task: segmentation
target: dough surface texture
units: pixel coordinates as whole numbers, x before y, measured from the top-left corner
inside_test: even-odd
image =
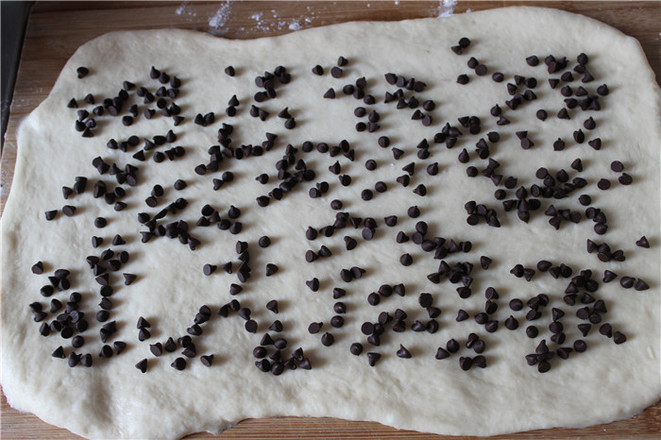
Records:
[[[377,421],[395,427],[435,433],[488,435],[551,427],[581,427],[629,417],[657,402],[660,396],[660,92],[638,42],[601,23],[576,15],[542,8],[507,8],[443,18],[384,23],[358,22],[311,29],[273,38],[237,42],[175,29],[112,33],[87,42],[67,63],[48,98],[20,126],[14,182],[2,220],[2,385],[11,405],[88,438],[176,438],[197,431],[219,432],[243,419],[290,415]],[[72,292],[81,293],[78,309],[88,323],[81,348],[54,331],[43,337],[39,328],[65,311],[49,312],[54,297],[66,306]],[[143,244],[138,213],[154,215],[181,197],[188,203],[157,221],[160,226],[186,220],[189,234],[201,243],[195,249],[158,233]],[[181,80],[178,96],[163,98],[178,105],[184,119],[178,126],[152,102],[145,104],[136,91],[142,86],[155,96],[162,83],[149,77],[151,66]],[[115,252],[102,266],[126,251],[130,257],[117,271],[108,270],[112,305],[107,322],[97,322],[101,286],[86,259],[109,249]],[[315,174],[263,208],[255,201],[280,185],[276,163],[286,155],[288,143],[297,150],[287,171],[295,175],[299,159]],[[233,125],[230,147],[268,145],[260,156],[223,158],[218,168],[199,175],[193,169],[210,162],[209,147],[216,145],[223,123]],[[253,352],[265,334],[288,341],[279,354],[299,367],[277,375],[257,369]],[[204,304],[212,312],[194,340],[196,357],[182,356],[183,347],[154,357],[149,345],[184,337]],[[531,195],[531,185],[545,186],[535,171],[547,167],[557,189],[566,188],[558,170],[586,182],[560,198]],[[284,65],[292,80],[274,80],[277,97],[255,102],[255,78]],[[502,205],[522,187],[542,205],[524,222]],[[104,99],[116,97],[125,80],[135,83],[117,117],[91,113]],[[125,189],[122,212],[92,194],[96,181]],[[488,226],[483,216],[471,227],[464,205],[471,200],[495,210],[501,227]],[[242,222],[241,232],[196,224],[207,203],[228,223]],[[117,329],[105,342],[125,341],[127,348],[111,357],[99,357],[102,326],[114,321]],[[101,175],[92,164],[97,157],[123,171],[134,165],[137,184],[118,183],[111,170]],[[486,317],[498,326],[494,333],[473,319],[484,310],[489,286],[498,292],[497,309]],[[45,298],[39,292],[58,268],[70,270],[69,285]],[[546,373],[526,361],[543,340],[553,354]],[[360,330],[364,322],[378,323],[381,312],[390,314],[377,346]],[[350,218],[329,237],[306,238],[306,229],[333,225],[340,211]],[[60,346],[69,353],[90,354],[94,364],[87,368],[50,355]],[[236,241],[248,242],[250,278],[241,282]],[[388,84],[384,75],[391,72],[427,84],[420,91]],[[502,181],[481,175],[489,163],[475,149],[484,138]],[[177,139],[147,150],[144,162],[133,157],[149,140],[170,130]],[[510,109],[507,82],[518,86],[515,94],[531,89],[537,98]],[[342,92],[363,76],[375,105]],[[251,312],[257,332],[235,310],[222,317],[216,312],[234,299]],[[597,99],[601,109],[567,108],[570,119],[557,118],[569,99]],[[96,122],[90,138],[75,129],[77,111],[85,109]],[[557,231],[546,214],[549,206],[578,213],[578,223],[561,217]],[[571,277],[555,276],[536,268],[541,259],[573,269]],[[564,342],[552,342],[553,307],[563,311]],[[408,105],[414,95],[420,105],[399,109],[383,97],[400,88]],[[62,186],[72,187],[76,176],[87,176],[87,190],[63,200]],[[416,222],[427,222],[431,252],[415,243]],[[606,215],[607,233],[595,233],[596,219],[585,217],[589,205]],[[379,305],[368,304],[369,293],[402,283],[406,294],[378,294]],[[527,321],[528,300],[546,294],[537,320]],[[586,250],[586,240],[609,245],[609,262]],[[355,129],[374,110],[380,115],[376,132]],[[557,349],[570,346],[582,339],[588,348],[562,359]],[[587,54],[591,82],[574,69],[580,53]],[[567,57],[567,67],[550,74],[544,59]],[[454,284],[446,272],[433,279],[442,260],[461,274]],[[584,306],[595,321],[584,337],[576,325],[591,322],[576,315]],[[444,360],[434,357],[453,338],[461,348]],[[461,369],[460,358],[484,359],[487,368]],[[144,204],[157,183],[165,189],[154,208]],[[141,342],[136,324],[141,316],[149,322],[150,337]],[[480,118],[475,135],[458,121],[466,115]],[[485,344],[482,354],[465,346],[471,332]],[[108,149],[109,140],[126,141],[135,134],[139,145]],[[29,304],[41,302],[46,319],[35,323]],[[509,272],[518,264],[535,272],[528,281]],[[373,232],[350,224],[356,218],[376,220]],[[394,331],[396,309],[406,312],[404,332]],[[366,271],[347,283],[340,274],[354,266]],[[318,253],[323,244],[331,254],[306,263],[306,250]],[[321,181],[329,184],[328,191],[313,199],[308,191]],[[466,65],[472,56],[488,69],[483,77]],[[497,103],[510,123],[502,126],[489,110]],[[340,55],[348,59],[339,79],[330,74]],[[464,36],[472,42],[459,56],[450,49]],[[289,130],[278,114],[286,107],[297,126]],[[131,126],[121,124],[133,103],[139,108]],[[429,127],[412,117],[417,109],[433,118]],[[224,112],[234,94],[239,101],[235,117]],[[252,104],[268,112],[265,120],[249,115]],[[440,144],[433,139],[448,123],[453,127]],[[186,154],[169,158],[165,151],[182,145]],[[212,112],[216,118],[203,126],[193,121]],[[472,295],[461,299],[456,290],[467,283]],[[170,366],[179,356],[187,362],[182,372]],[[424,308],[427,292],[440,315]],[[618,274],[615,280],[603,283],[604,269]],[[357,240],[356,249],[346,250],[344,236]],[[505,328],[510,314],[519,322],[516,330]],[[509,308],[513,298],[524,301],[520,312]],[[358,357],[348,350],[356,341],[364,350]],[[122,273],[136,274],[135,282],[125,286]],[[265,307],[273,298],[279,303],[277,315]],[[43,275],[30,271],[36,261],[43,261]],[[443,236],[446,256],[435,260],[441,240]],[[548,83],[570,71],[574,80]],[[335,314],[344,317],[343,327],[330,325]],[[468,164],[457,161],[462,148],[470,155]],[[395,179],[412,171],[408,187]],[[320,332],[311,335],[308,325],[323,322]],[[63,214],[65,204],[77,207],[73,217]],[[526,336],[529,324],[538,327],[538,337]],[[276,319],[282,321],[282,332],[268,329]],[[96,217],[107,218],[107,227],[94,227]],[[611,181],[609,190],[598,189],[600,178]],[[489,131],[501,134],[498,143],[486,139]],[[177,178],[187,181],[184,190],[173,189]],[[271,237],[268,248],[257,245],[261,236]],[[278,272],[266,277],[267,264],[276,264]],[[397,356],[400,345],[409,350],[411,358]],[[201,356],[214,354],[212,365],[204,366]],[[624,171],[610,170],[613,160],[622,162]],[[240,209],[239,218],[228,217],[231,205]],[[455,320],[460,308],[470,315],[465,321]],[[540,58],[537,67],[525,62],[531,54]],[[47,222],[44,212],[57,209],[57,217]],[[480,266],[483,255],[493,260],[487,270]],[[552,147],[559,137],[567,144],[561,151]],[[345,302],[345,314],[333,310],[336,302]],[[387,226],[384,217],[396,215],[397,225]],[[630,186],[619,181],[624,172],[633,178]],[[581,194],[591,195],[590,205],[579,204]],[[503,83],[491,79],[497,70],[505,74]],[[382,355],[372,368],[368,352]],[[344,203],[339,211],[329,206],[334,198]],[[82,79],[76,76],[80,65],[90,70]],[[203,273],[206,263],[218,267],[208,276]],[[629,276],[639,289],[620,285]],[[468,85],[456,83],[461,73],[469,76]],[[548,111],[545,121],[535,117],[539,108]],[[380,136],[390,137],[386,149],[377,143]],[[330,87],[335,90],[335,100],[322,97]],[[419,207],[420,217],[407,215],[411,206]],[[333,288],[345,289],[345,296],[333,298]],[[367,110],[363,118],[353,115],[359,105]],[[510,175],[518,180],[511,189],[504,185]],[[91,236],[102,237],[103,243],[94,249]],[[399,262],[404,253],[411,255],[412,265]],[[385,193],[374,190],[379,180],[387,185]],[[317,63],[325,69],[321,76],[311,73]],[[476,177],[466,176],[469,165],[479,170]],[[365,189],[372,190],[372,200],[360,199]],[[365,169],[368,159],[376,160],[376,170]],[[340,184],[341,175],[351,176],[350,186]],[[145,374],[134,366],[147,358]],[[502,201],[493,196],[498,188],[507,194]],[[331,151],[318,152],[318,143],[327,143]],[[318,292],[305,284],[317,277]],[[142,113],[148,107],[156,111],[150,120]],[[303,152],[305,140],[313,143],[313,151]],[[84,102],[87,93],[95,96],[95,105]],[[255,178],[264,173],[270,177],[264,185]],[[651,247],[635,245],[643,235]],[[397,243],[400,230],[411,240]],[[584,270],[593,271],[583,278],[570,282]],[[580,157],[583,171],[570,167]],[[600,137],[600,150],[587,144]],[[111,244],[118,233],[127,243]],[[339,176],[328,170],[337,160]],[[244,288],[231,296],[231,284]],[[267,132],[278,135],[269,146]],[[225,181],[216,191],[212,179]],[[606,83],[609,94],[596,93]],[[396,161],[393,147],[404,152]],[[66,107],[72,97],[79,108]],[[437,174],[426,168],[437,162]],[[431,99],[436,108],[422,108]],[[231,261],[232,274],[222,270]]]

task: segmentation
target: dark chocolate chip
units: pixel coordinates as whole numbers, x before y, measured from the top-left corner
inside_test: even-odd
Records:
[[[463,85],[464,85],[468,83],[469,82],[469,78],[468,75],[464,74],[461,74],[457,77],[456,82]]]
[[[336,66],[333,66],[331,69],[331,76],[334,78],[341,78],[343,73],[343,71],[340,67]]]
[[[181,371],[185,369],[187,363],[185,359],[181,357],[178,357],[172,362],[170,366],[175,369]]]
[[[526,335],[530,338],[536,338],[538,334],[538,330],[536,326],[532,325],[531,325],[526,328]]]
[[[615,331],[613,335],[613,339],[616,345],[617,344],[621,344],[625,342],[626,342],[627,339],[625,335],[622,333],[618,331]]]
[[[324,346],[328,346],[332,345],[335,341],[335,339],[333,335],[331,333],[327,332],[323,334],[321,338],[321,342]]]
[[[412,356],[410,352],[407,348],[400,344],[400,347],[398,351],[397,349],[396,355],[400,358],[406,359],[410,359]]]
[[[638,291],[642,291],[650,289],[648,283],[641,279],[637,279],[634,285],[634,289]]]
[[[368,363],[370,366],[374,367],[381,358],[382,354],[375,352],[369,352],[368,354],[367,352]]]
[[[618,181],[620,184],[625,185],[630,185],[632,182],[633,184],[633,179],[630,175],[626,173],[622,173],[620,177],[619,175]]]
[[[607,190],[610,188],[611,184],[609,180],[604,178],[601,178],[597,183],[597,187],[602,190]]]
[[[76,69],[77,74],[77,78],[81,79],[82,78],[83,78],[89,74],[89,70],[87,67],[81,66]]]
[[[107,221],[105,218],[101,217],[97,217],[94,221],[94,226],[98,228],[103,228],[107,225]]]
[[[503,81],[504,81],[504,74],[500,72],[496,72],[492,74],[492,80],[495,82],[499,83]]]
[[[217,267],[217,266],[210,264],[205,264],[203,267],[203,271],[204,275],[208,276],[214,273]]]

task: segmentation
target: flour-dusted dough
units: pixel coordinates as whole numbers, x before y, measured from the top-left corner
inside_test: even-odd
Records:
[[[13,185],[2,223],[2,386],[12,406],[89,438],[175,438],[194,431],[218,432],[247,417],[324,416],[377,421],[400,428],[451,434],[493,434],[557,426],[579,427],[631,416],[660,399],[659,88],[637,42],[607,26],[584,17],[548,9],[509,8],[443,18],[385,23],[359,22],[307,30],[275,38],[236,42],[179,30],[110,33],[85,44],[69,60],[48,98],[22,123]],[[542,207],[526,225],[492,197],[496,188],[488,177],[469,178],[456,156],[465,147],[480,170],[486,162],[478,159],[473,146],[489,131],[501,132],[501,142],[488,144],[504,175],[518,176],[518,186],[539,183],[534,172],[541,166],[587,179],[588,185],[562,200],[542,199]],[[140,114],[129,128],[111,116],[98,117],[95,137],[85,138],[73,129],[77,111],[65,105],[73,97],[84,107],[83,96],[114,97],[125,79],[154,91],[161,85],[148,77],[152,65],[182,80],[181,94],[175,99],[186,119],[177,127],[164,115],[147,120]],[[61,344],[69,355],[72,344],[58,335],[41,336],[27,305],[38,300],[50,307],[38,291],[57,267],[71,270],[72,289],[53,295],[65,302],[70,292],[79,291],[90,328],[83,333],[87,343],[75,352],[93,354],[94,367],[70,366],[49,354]],[[531,269],[542,259],[592,271],[608,311],[603,319],[628,337],[624,345],[600,334],[596,324],[585,339],[578,333],[576,310],[562,301],[568,280],[537,271],[530,283],[509,273],[518,262]],[[99,358],[98,286],[84,259],[109,248],[128,251],[132,259],[119,271],[137,274],[136,282],[125,287],[118,272],[110,277],[115,287],[111,317],[119,327],[114,339],[128,342],[125,352],[109,359]],[[440,263],[411,242],[397,245],[394,235],[401,230],[410,235],[419,219],[430,224],[429,235],[473,243],[473,251],[446,256],[448,263],[474,262],[472,297],[460,300],[452,283],[433,284],[426,278]],[[571,71],[580,52],[588,53],[593,82],[582,84],[577,73],[572,89],[608,84],[610,95],[601,98],[601,111],[571,110],[572,120],[557,119],[564,98],[548,84],[544,56],[568,57]],[[297,154],[317,176],[264,209],[254,199],[278,185],[274,166],[290,143],[299,150],[305,140],[336,145],[345,138],[355,150],[355,161],[316,152]],[[267,131],[278,135],[274,148],[263,156],[223,162],[222,170],[232,169],[235,179],[214,192],[211,180],[222,172],[198,176],[192,169],[208,160],[207,148],[217,143],[217,129],[224,123],[234,124],[233,145],[262,143]],[[287,356],[301,346],[313,367],[274,375],[256,369],[252,351],[275,318],[283,322]],[[141,244],[137,212],[154,213],[179,197],[186,197],[190,206],[163,221],[186,220],[202,243],[194,252],[177,240],[158,238]],[[139,166],[139,185],[127,188],[127,209],[119,213],[89,192],[98,178],[113,186],[113,176],[99,176],[90,163],[99,155],[109,163]],[[412,112],[383,102],[384,92],[396,90],[383,79],[390,71],[428,84],[416,97],[436,103],[430,128],[411,118]],[[181,372],[169,367],[180,351],[153,357],[148,345],[185,335],[201,305],[208,305],[214,313],[196,341],[198,356]],[[589,349],[551,360],[552,370],[543,374],[524,360],[544,338],[553,351],[559,346],[550,341],[551,306],[564,309],[565,347],[582,337]],[[350,226],[329,237],[306,240],[305,228],[332,224],[336,213],[328,204],[338,198],[352,216],[374,217],[379,225],[371,242]],[[563,223],[557,232],[542,212],[550,205],[585,212],[576,197],[585,192],[608,217],[608,234],[595,235],[591,219]],[[277,87],[278,97],[258,104],[271,114],[264,122],[248,115],[256,87],[254,77],[285,65],[293,80]],[[187,154],[174,160],[139,162],[131,157],[147,138],[173,130]],[[225,215],[231,204],[242,209],[243,230],[238,236],[214,227],[194,226],[203,205],[208,203]],[[379,347],[368,344],[360,325],[399,308],[408,312],[406,332],[386,331]],[[252,276],[236,298],[227,293],[238,278],[219,269],[227,261],[237,261],[236,240],[250,242]],[[507,306],[511,298],[527,299],[544,292],[552,300],[535,323],[541,332],[536,339],[525,336],[525,311],[514,312]],[[505,104],[514,74],[537,78],[536,99],[513,112]],[[490,334],[471,317],[484,309],[484,290],[491,285],[499,292],[498,331]],[[495,208],[503,227],[468,226],[463,205],[471,199]],[[417,303],[419,292],[430,292],[441,313],[436,334],[409,330],[416,319],[426,324],[430,317]],[[472,331],[486,342],[487,368],[460,369],[458,357],[477,355],[463,346]],[[240,317],[218,318],[216,309],[237,298],[259,324],[257,334],[247,333]],[[360,105],[379,111],[381,128],[374,133],[356,132],[353,108]],[[587,238],[623,250],[627,261],[605,263],[585,251]],[[364,76],[378,102],[372,107],[342,93],[342,86]],[[604,269],[645,280],[651,288],[642,292],[601,281]],[[381,285],[405,283],[407,296],[384,297],[378,306],[369,306],[365,297]],[[465,132],[453,150],[430,141],[447,121]],[[333,286],[347,289],[345,326],[333,329]],[[599,152],[571,138],[590,115],[598,124],[594,130],[583,129],[589,140],[599,136],[604,142]],[[88,192],[63,201],[60,187],[73,185],[75,176],[89,176]],[[108,139],[125,140],[134,133],[142,142],[128,154],[106,148]],[[45,221],[44,212],[68,204],[78,206],[75,216]],[[451,337],[463,344],[461,350],[444,361],[433,358]],[[481,118],[482,133],[473,137],[456,119],[467,115]],[[621,186],[609,163],[620,159],[635,183]],[[407,163],[417,162],[411,186],[404,188],[394,181]],[[327,168],[337,160],[354,181],[345,188]],[[304,252],[328,245],[333,256],[306,264]],[[157,209],[143,204],[155,183],[166,189]],[[140,343],[135,323],[141,315],[151,323],[151,338]],[[339,278],[341,268],[366,268],[363,278],[347,283]],[[365,202],[359,196],[381,179],[390,189]],[[512,124],[498,127],[488,110],[498,102]],[[320,199],[309,198],[308,189],[318,181],[329,181],[330,191]],[[389,149],[376,145],[382,134],[406,154],[396,162]],[[350,60],[339,80],[328,73],[340,55]],[[429,160],[416,158],[416,145],[425,137],[431,142]],[[465,65],[472,55],[489,68],[481,78]],[[193,123],[194,115],[215,112],[216,122],[205,128]],[[240,103],[236,118],[225,117],[226,102],[236,93]],[[289,131],[277,113],[287,106],[298,125]],[[524,151],[514,133],[526,129],[535,147]],[[449,49],[466,35],[473,42],[460,57]],[[346,252],[342,238],[348,234],[359,242],[355,250]],[[335,344],[325,348],[319,340],[327,330],[335,335]],[[29,268],[39,259],[45,262],[44,275],[33,275]],[[512,332],[502,324],[511,313],[521,325]],[[352,342],[362,342],[365,349],[360,357],[348,353]],[[272,246],[262,250],[255,243],[263,234],[272,237]],[[366,351],[383,354],[375,368],[368,365]],[[614,183],[609,191],[598,190],[595,183],[603,177]],[[494,259],[489,271],[478,268],[480,255]],[[280,301],[277,316],[264,307],[270,298]],[[395,356],[400,343],[412,352],[409,360]],[[569,165],[580,156],[586,169],[578,174]],[[402,253],[411,253],[415,264],[405,267],[399,261]],[[324,322],[320,334],[308,334],[310,322]],[[398,215],[397,227],[385,227],[383,216]],[[418,220],[405,215],[412,204],[422,209]],[[322,283],[315,293],[304,282],[316,276]],[[650,239],[650,250],[633,244],[644,234]],[[525,59],[535,53],[542,61],[538,67],[528,66]],[[278,274],[265,277],[265,264],[278,264]],[[92,226],[98,215],[109,219],[104,230]],[[438,161],[440,173],[430,177],[424,168]],[[211,368],[199,362],[202,354],[215,354]],[[422,182],[429,190],[424,198],[411,191]],[[109,244],[116,233],[128,240],[122,247]],[[206,263],[220,266],[210,277],[201,272]],[[472,316],[462,323],[455,320],[459,307]],[[143,374],[133,365],[147,357],[148,372]],[[178,177],[189,183],[181,192],[171,187]],[[565,151],[553,151],[556,137],[566,140]],[[91,235],[103,236],[103,246],[92,249]],[[338,92],[335,100],[321,98],[330,86]],[[261,172],[271,175],[266,186],[254,181]],[[375,158],[378,169],[368,173],[363,163]],[[503,84],[490,79],[495,70],[506,74]],[[89,67],[89,76],[76,79],[78,66]],[[472,79],[463,87],[455,79],[464,72]],[[540,107],[550,114],[545,122],[534,117]],[[323,77],[310,73],[316,63],[325,68]],[[230,64],[237,69],[234,78],[222,72]]]

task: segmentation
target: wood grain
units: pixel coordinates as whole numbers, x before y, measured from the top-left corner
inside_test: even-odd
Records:
[[[400,440],[404,439],[431,440],[523,440],[540,439],[547,440],[588,439],[617,440],[633,438],[644,440],[659,440],[661,430],[661,405],[655,405],[634,418],[580,429],[558,428],[487,437],[463,436],[444,436],[396,429],[374,422],[357,422],[331,418],[310,418],[290,417],[263,419],[248,419],[218,435],[212,435],[208,433],[198,433],[186,437],[187,440],[210,439],[237,439],[270,440],[276,438],[282,440],[313,439],[365,439]],[[0,431],[0,437],[4,439],[36,440],[41,439],[83,439],[66,430],[54,427],[45,423],[32,414],[15,411],[8,405],[3,393],[2,398],[2,417]]]
[[[16,156],[16,130],[20,121],[45,99],[65,62],[81,44],[108,31],[172,27],[206,31],[228,38],[241,39],[278,35],[291,32],[289,25],[297,20],[302,29],[354,20],[395,20],[436,16],[443,3],[406,1],[394,2],[375,1],[367,2],[260,2],[234,1],[227,8],[223,27],[210,27],[209,22],[224,4],[216,2],[38,2],[31,13],[18,72],[7,132],[1,158],[0,177],[0,206],[3,211],[10,190]],[[661,2],[460,1],[454,8],[454,13],[525,4],[552,7],[582,14],[599,20],[639,39],[657,78],[661,78]],[[476,437],[459,437],[437,436],[409,431],[401,431],[373,422],[351,422],[338,419],[285,417],[277,419],[252,419],[244,421],[220,435],[196,434],[186,437],[192,439],[230,438],[251,439],[332,439],[362,438],[395,439],[410,438],[468,440]],[[544,439],[589,438],[620,439],[624,438],[661,439],[661,404],[657,404],[631,419],[580,429],[550,429],[493,437],[489,439]],[[0,437],[8,439],[66,439],[79,438],[68,431],[50,426],[31,414],[21,413],[11,408],[2,393]],[[252,16],[263,13],[259,24]]]

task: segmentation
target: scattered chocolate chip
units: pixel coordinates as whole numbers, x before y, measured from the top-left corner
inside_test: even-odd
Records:
[[[630,175],[626,173],[623,173],[619,176],[618,181],[619,183],[623,185],[630,185],[632,182],[633,184],[633,179]]]
[[[468,75],[464,74],[460,74],[457,78],[456,82],[463,85],[467,84],[469,82],[469,78]]]
[[[214,273],[217,267],[217,266],[210,264],[205,264],[203,267],[203,271],[204,275],[208,276]]]
[[[383,356],[379,353],[375,352],[369,352],[368,354],[367,352],[368,364],[372,367],[374,367],[381,358]]]
[[[601,178],[597,183],[597,187],[602,190],[607,190],[610,188],[611,184],[609,180],[604,178]]]
[[[645,248],[649,248],[650,246],[649,242],[646,236],[642,236],[639,240],[637,240],[635,244],[640,247]]]
[[[181,357],[178,357],[172,362],[170,366],[175,369],[179,371],[181,371],[185,369],[187,363],[185,359]]]
[[[43,263],[40,261],[38,261],[32,266],[31,271],[35,274],[42,274],[44,269]]]
[[[94,221],[94,226],[98,228],[103,228],[107,225],[107,221],[105,218],[101,217],[97,217]]]
[[[144,373],[147,371],[148,367],[148,362],[146,358],[144,359],[143,359],[136,364],[135,363],[135,367],[143,373]]]
[[[352,343],[350,347],[350,351],[353,355],[357,356],[361,354],[363,350],[363,348],[362,344],[358,343]]]
[[[201,362],[204,366],[209,367],[211,366],[213,362],[214,356],[213,354],[209,355],[203,355],[199,358]]]
[[[538,330],[536,326],[531,325],[526,328],[526,335],[530,338],[536,338],[538,334]]]
[[[324,346],[328,346],[332,345],[335,341],[335,340],[334,336],[330,333],[327,332],[323,334],[321,338],[321,342]]]
[[[618,331],[615,331],[613,335],[613,340],[615,343],[616,344],[621,344],[625,342],[626,342],[627,339],[625,335],[622,333]]]
[[[642,291],[647,290],[649,289],[649,285],[645,281],[641,279],[637,279],[634,285],[634,289],[638,291]]]
[[[331,76],[334,78],[341,78],[343,73],[343,71],[340,67],[336,66],[333,66],[331,69]]]
[[[81,79],[82,78],[83,78],[89,74],[89,69],[83,66],[81,66],[76,69],[77,74],[77,78]]]

